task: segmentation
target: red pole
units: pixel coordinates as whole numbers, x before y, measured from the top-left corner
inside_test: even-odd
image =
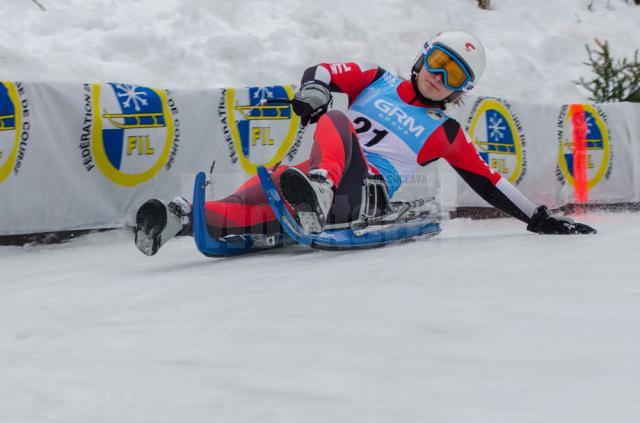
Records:
[[[573,127],[572,135],[573,139],[573,168],[574,190],[574,198],[576,204],[583,204],[588,202],[588,179],[587,164],[588,154],[586,137],[587,133],[586,114],[581,104],[571,104],[571,112]]]

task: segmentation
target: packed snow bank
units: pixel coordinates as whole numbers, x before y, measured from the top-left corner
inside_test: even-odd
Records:
[[[592,13],[584,0],[563,0],[548,2],[513,0],[492,0],[493,11],[480,10],[471,0],[392,0],[381,2],[329,0],[318,2],[248,0],[241,2],[198,0],[141,0],[130,2],[92,0],[40,1],[47,10],[42,12],[32,1],[0,3],[2,45],[0,49],[0,78],[7,80],[68,80],[82,82],[116,81],[172,88],[189,88],[280,84],[298,82],[305,68],[320,61],[364,60],[377,63],[391,71],[407,75],[415,54],[424,41],[443,29],[462,28],[477,34],[486,46],[488,57],[487,71],[475,94],[558,103],[586,100],[587,93],[570,82],[591,72],[582,62],[587,58],[583,45],[596,38],[610,41],[613,55],[629,57],[640,44],[640,8],[621,0],[595,0]]]

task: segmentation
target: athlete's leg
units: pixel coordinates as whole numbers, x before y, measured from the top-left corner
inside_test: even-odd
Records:
[[[223,237],[229,235],[239,235],[251,233],[259,233],[269,235],[281,232],[280,226],[267,200],[257,175],[254,175],[229,196],[217,201],[206,201],[205,207],[206,222],[211,235],[215,237]],[[277,187],[279,187],[281,173],[290,167],[282,165],[276,170],[272,176]],[[308,160],[297,165],[301,170],[306,171],[310,168]]]
[[[306,174],[313,169],[324,169],[335,188],[334,204],[329,216],[329,222],[344,222],[358,217],[361,202],[362,182],[367,173],[367,164],[349,118],[341,111],[330,111],[319,119],[314,135],[314,142],[309,159],[293,166]],[[223,199],[205,203],[207,225],[212,236],[219,237],[233,234],[260,233],[269,235],[282,231],[262,189],[259,179],[256,174],[237,189],[234,193]],[[279,189],[281,174],[290,167],[282,165],[273,174],[274,182]]]
[[[339,136],[344,154],[344,164],[340,166],[339,155],[334,153],[333,160],[324,160],[316,166],[324,169],[328,165],[329,178],[332,178],[332,167],[339,171],[334,173],[340,175],[340,180],[333,179],[335,190],[332,208],[327,219],[327,223],[343,223],[358,219],[362,200],[362,188],[364,179],[368,174],[368,164],[365,157],[352,124],[348,117],[344,113],[337,111],[332,111],[324,115],[329,118],[330,122],[326,122],[321,129],[319,121],[318,125],[320,130],[315,132],[315,145],[323,146],[328,145],[335,149],[336,142],[330,142]]]
[[[312,151],[310,169],[310,177],[314,170],[321,170],[326,173],[326,177],[333,185],[333,196],[330,211],[322,211],[326,215],[326,223],[341,223],[351,221],[358,218],[362,199],[362,189],[363,181],[368,173],[368,165],[359,143],[358,139],[350,119],[341,111],[334,110],[325,114],[319,120],[314,135],[314,143]],[[292,185],[301,184],[301,176],[292,175]],[[304,198],[296,198],[300,202],[304,202]],[[296,188],[291,188],[290,192]]]

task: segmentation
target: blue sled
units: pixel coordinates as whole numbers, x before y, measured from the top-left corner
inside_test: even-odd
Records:
[[[194,184],[194,189],[192,209],[192,220],[193,236],[198,250],[204,255],[212,257],[227,257],[246,253],[252,250],[253,241],[248,237],[239,237],[235,238],[231,241],[215,238],[210,235],[207,228],[205,214],[205,198],[206,176],[204,172],[199,172],[196,176]]]
[[[262,186],[269,202],[281,225],[289,236],[298,243],[315,249],[336,250],[357,249],[377,247],[423,235],[434,236],[440,232],[440,225],[436,222],[424,220],[405,222],[390,226],[382,226],[378,229],[372,228],[358,235],[350,228],[328,230],[318,234],[312,234],[305,232],[299,224],[288,211],[274,183],[268,170],[259,165],[258,173]]]

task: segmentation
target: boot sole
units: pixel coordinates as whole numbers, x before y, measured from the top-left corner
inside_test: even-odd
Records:
[[[280,189],[285,200],[297,211],[301,226],[308,232],[314,233],[318,233],[322,231],[322,226],[318,218],[322,213],[314,191],[303,174],[298,170],[294,168],[285,170],[280,178]]]
[[[160,235],[167,224],[167,211],[165,206],[160,200],[152,199],[142,205],[136,214],[135,243],[139,250],[144,254],[150,256],[154,255],[160,249]]]
[[[298,211],[307,212],[319,212],[319,205],[314,191],[303,174],[297,170],[288,169],[281,175],[280,182],[281,191],[283,196],[288,203]]]

